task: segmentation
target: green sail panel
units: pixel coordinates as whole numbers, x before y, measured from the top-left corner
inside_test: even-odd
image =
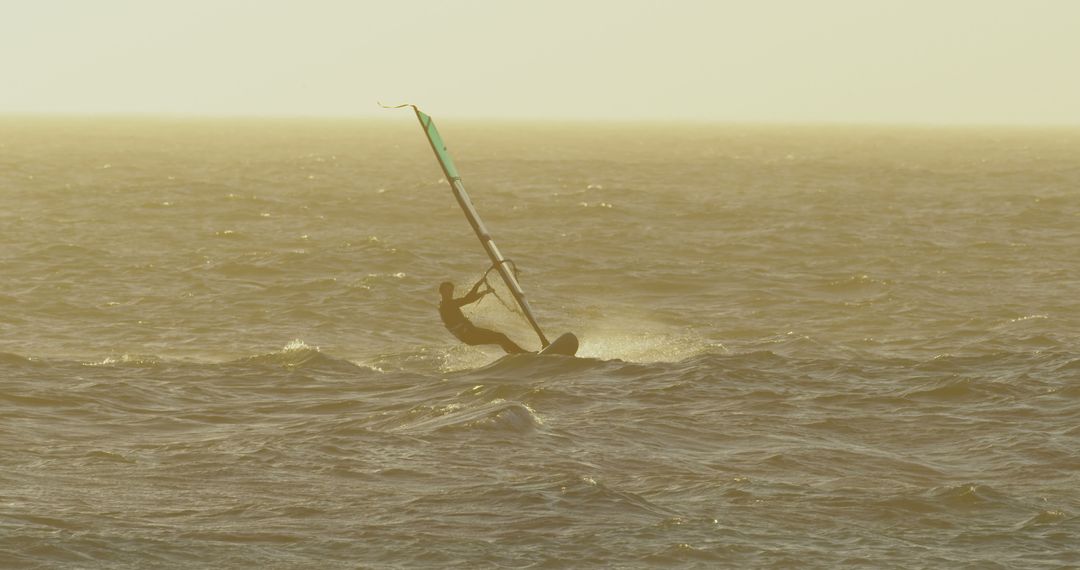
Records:
[[[449,182],[460,178],[457,170],[443,140],[430,117],[414,107],[417,116],[423,128]]]

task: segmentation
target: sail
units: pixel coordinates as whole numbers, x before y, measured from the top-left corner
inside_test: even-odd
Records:
[[[507,286],[526,319],[538,336],[543,347],[547,347],[549,343],[534,316],[530,306],[520,285],[510,268],[510,264],[497,247],[471,201],[448,151],[430,116],[423,113],[416,106],[412,106],[438,160],[457,201],[495,268]]]

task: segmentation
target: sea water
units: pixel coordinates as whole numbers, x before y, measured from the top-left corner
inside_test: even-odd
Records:
[[[515,262],[537,318],[550,338],[571,330],[582,340],[579,358],[504,356],[494,347],[464,347],[442,328],[436,310],[441,280],[467,289],[489,266],[411,114],[376,121],[9,117],[0,120],[0,563],[3,568],[836,568],[1063,568],[1080,564],[1080,131],[1067,129],[527,123],[437,121],[477,208],[502,251]],[[534,351],[540,343],[524,321],[490,297],[467,309],[478,325],[497,328]]]

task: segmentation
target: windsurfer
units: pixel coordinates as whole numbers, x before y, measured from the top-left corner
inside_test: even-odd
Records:
[[[441,296],[439,307],[440,316],[447,329],[457,338],[468,345],[498,344],[507,353],[524,353],[529,351],[524,350],[503,333],[475,326],[461,311],[461,307],[478,301],[492,291],[490,287],[484,291],[480,291],[483,279],[475,284],[465,296],[458,298],[454,298],[454,285],[450,282],[441,283],[439,289]]]

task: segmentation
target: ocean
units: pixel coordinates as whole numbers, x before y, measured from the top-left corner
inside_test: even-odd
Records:
[[[548,337],[574,331],[582,345],[577,358],[503,355],[498,348],[462,346],[443,328],[436,311],[441,280],[467,289],[488,270],[488,260],[457,205],[413,115],[400,110],[378,120],[0,117],[0,568],[1077,568],[1080,557],[1080,129],[489,122],[444,120],[429,108],[495,241],[520,270],[520,280]],[[533,351],[540,343],[520,317],[490,296],[467,310],[477,324],[497,328]]]

